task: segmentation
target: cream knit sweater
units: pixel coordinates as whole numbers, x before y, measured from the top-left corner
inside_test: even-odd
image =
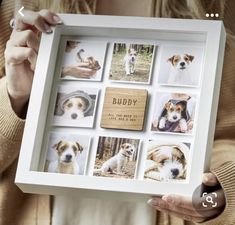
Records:
[[[24,124],[24,121],[16,116],[11,107],[6,87],[6,81],[4,78],[0,80],[0,171],[1,175],[0,188],[0,225],[49,225],[51,220],[50,205],[50,198],[46,196],[23,194],[14,184],[14,179],[16,166]],[[235,98],[235,40],[231,40],[226,48],[219,108],[216,130],[211,169],[216,175],[222,186],[226,195],[226,208],[218,217],[201,224],[212,225],[231,225],[235,224],[235,196],[234,192],[235,188],[235,106],[234,102]],[[76,209],[80,216],[79,221],[75,224],[90,225],[84,221],[82,216],[91,217],[91,224],[96,225],[115,225],[119,224],[126,225],[134,225],[142,224],[147,225],[153,222],[159,225],[192,225],[192,222],[186,222],[176,218],[158,212],[154,212],[144,204],[136,205],[132,203],[103,201],[79,199],[73,199],[74,203],[79,202],[78,206],[86,206]],[[8,27],[8,22],[12,16],[13,8],[13,0],[3,0],[0,10],[0,25],[1,29],[0,42],[0,66],[4,65],[3,59],[4,45],[10,34],[10,30]],[[135,0],[135,5],[132,0],[125,0],[126,5],[132,5],[130,14],[135,15],[139,14],[149,16],[154,14],[154,8],[144,7],[138,7],[138,4],[142,5],[146,1],[146,5],[155,6],[155,0]],[[98,12],[105,13],[100,4],[106,4],[104,8],[108,10],[108,14],[119,14],[122,12],[120,7],[123,0],[101,0],[97,8]],[[235,30],[235,23],[234,18],[235,4],[234,0],[228,0],[225,9],[225,16],[224,20],[226,27]],[[61,198],[56,198],[55,202],[54,213],[62,213],[59,209],[57,203],[62,202]],[[22,4],[30,9],[35,1],[26,1]],[[95,210],[100,206],[105,207],[107,215]],[[116,210],[120,211],[121,216],[114,214]],[[64,220],[63,225],[69,225]],[[72,215],[65,212],[67,216]],[[60,225],[57,221],[55,225]],[[70,199],[66,198],[69,203]],[[56,214],[52,217],[55,218]]]

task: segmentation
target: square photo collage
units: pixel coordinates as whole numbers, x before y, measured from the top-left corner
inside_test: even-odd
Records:
[[[136,44],[124,42],[115,42],[109,43],[104,41],[82,40],[72,40],[67,38],[61,65],[59,82],[53,118],[53,128],[60,127],[65,128],[63,132],[51,131],[48,140],[46,162],[44,168],[44,172],[80,175],[88,175],[88,160],[93,148],[90,142],[96,137],[95,156],[92,166],[92,175],[96,177],[139,179],[138,172],[139,160],[143,146],[147,146],[144,152],[144,166],[142,180],[158,182],[185,182],[189,177],[190,152],[193,141],[178,141],[185,137],[193,137],[185,140],[193,140],[195,127],[195,117],[200,89],[203,60],[204,48],[193,43],[185,45],[181,44],[170,45],[166,43],[160,44]],[[106,131],[109,135],[101,135],[97,132],[90,136],[83,128],[95,129],[94,122],[99,107],[102,109],[101,119],[98,126]],[[124,132],[127,131],[141,132],[147,134],[140,139]],[[153,100],[153,105],[149,119],[145,118],[149,109],[149,95]],[[104,92],[104,99],[102,104],[97,104],[100,92]],[[103,83],[104,88],[90,86],[91,82]],[[119,135],[111,135],[112,130],[120,130]],[[78,132],[69,132],[69,127],[77,128]],[[104,69],[108,65],[108,73],[104,73]],[[170,137],[162,139],[162,135]],[[82,85],[76,81],[82,81]],[[146,121],[151,124],[146,125]],[[65,84],[69,81],[70,85]]]

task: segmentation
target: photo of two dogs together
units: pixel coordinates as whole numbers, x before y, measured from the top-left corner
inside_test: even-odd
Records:
[[[144,175],[145,179],[159,181],[164,181],[185,180],[187,173],[187,165],[189,162],[189,149],[190,145],[185,143],[164,142],[150,141],[148,148],[147,157],[145,165],[145,171]]]
[[[99,176],[120,178],[133,178],[135,174],[137,156],[138,154],[138,147],[139,141],[132,139],[117,138],[105,137],[100,137],[97,152],[94,173],[95,176]]]
[[[151,76],[150,71],[151,67],[154,48],[154,47],[155,46],[151,45],[120,43],[115,43],[114,46],[113,51],[113,55],[110,73],[110,80],[130,81],[141,82],[148,82]]]
[[[54,151],[56,155],[56,159],[50,162],[48,168],[48,172],[57,173],[73,174],[77,175],[81,173],[81,167],[82,163],[80,161],[80,166],[79,163],[78,156],[83,153],[84,147],[77,141],[76,141],[65,139],[61,139],[52,145],[52,151]]]

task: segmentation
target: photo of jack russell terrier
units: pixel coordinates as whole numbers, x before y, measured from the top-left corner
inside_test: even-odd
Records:
[[[119,175],[123,175],[124,173],[124,171],[123,171],[126,161],[127,160],[133,157],[133,153],[134,154],[136,150],[135,146],[129,143],[126,143],[122,144],[120,149],[118,153],[112,157],[110,158],[102,164],[101,168],[97,169],[93,169],[95,173],[99,172],[102,174],[111,173],[115,173]]]
[[[133,75],[135,71],[135,66],[137,58],[137,51],[135,49],[131,48],[126,52],[126,55],[125,55],[123,60],[124,62],[125,69],[126,75]]]
[[[53,149],[55,149],[57,156],[57,160],[50,162],[48,169],[48,172],[58,173],[73,174],[79,174],[80,169],[76,158],[83,150],[83,148],[78,142],[66,140],[62,140],[57,143],[53,145]]]
[[[77,91],[62,95],[58,100],[57,107],[55,114],[57,114],[61,116],[66,119],[73,120],[78,120],[83,118],[86,116],[90,116],[93,114],[94,108],[94,99],[92,99],[90,95],[83,91],[82,91],[77,90],[79,91]]]
[[[169,77],[167,83],[170,84],[193,85],[193,80],[191,76],[192,76],[189,70],[189,68],[194,59],[194,56],[187,54],[183,54],[185,55],[174,55],[167,60],[167,62],[169,62],[171,66],[170,69]]]
[[[149,145],[148,150],[147,157],[145,165],[145,173],[144,175],[145,179],[160,181],[181,180],[186,178],[186,169],[188,161],[189,148],[186,144],[182,143],[172,143],[166,144],[168,143],[162,144],[155,143],[152,141],[154,143]]]
[[[80,63],[84,63],[84,66],[83,67],[98,71],[99,69],[100,71],[101,67],[98,61],[92,56],[87,57],[85,58],[82,56],[85,51],[84,49],[80,49],[77,53],[77,62]]]
[[[190,116],[187,109],[187,101],[181,100],[177,100],[172,99],[167,102],[167,104],[166,102],[159,119],[158,128],[159,131],[171,132],[175,132],[175,129],[178,125],[180,129],[179,132],[185,133],[188,129],[187,122],[190,118]]]

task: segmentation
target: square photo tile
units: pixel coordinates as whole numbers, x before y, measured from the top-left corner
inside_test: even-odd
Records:
[[[150,140],[148,144],[147,154],[145,164],[144,179],[153,181],[164,182],[185,181],[188,175],[187,166],[189,162],[190,148],[190,144],[176,141],[162,141]]]
[[[84,175],[87,162],[88,155],[90,142],[90,137],[88,136],[76,134],[69,132],[68,133],[64,132],[51,132],[49,138],[47,149],[48,150],[47,155],[44,171],[54,173],[61,173],[79,175]]]
[[[154,57],[155,45],[140,44],[120,43],[114,43],[112,60],[110,72],[109,76],[109,80],[122,82],[145,83],[150,83],[152,68],[152,62]]]
[[[116,178],[122,178],[133,179],[135,175],[137,161],[139,149],[140,140],[138,139],[121,138],[115,137],[104,137],[100,136],[98,144],[93,176],[98,176]]]
[[[199,86],[202,72],[202,68],[204,52],[204,47],[180,46],[163,46],[162,49],[160,63],[160,68],[159,73],[158,82],[163,85],[182,86]]]
[[[65,50],[62,62],[61,74],[61,78],[64,79],[77,80],[81,80],[100,81],[102,77],[105,56],[106,52],[107,44],[106,42],[91,41],[81,40],[67,40],[66,43]]]
[[[92,88],[82,88],[74,86],[66,85],[60,85],[57,96],[55,108],[53,121],[53,125],[61,126],[76,127],[93,127],[94,120],[98,95],[98,89]]]
[[[179,93],[157,92],[155,99],[155,103],[154,114],[152,120],[151,129],[152,131],[161,132],[179,133],[184,134],[192,134],[194,126],[194,121],[196,104],[197,100],[195,95],[184,93]]]

